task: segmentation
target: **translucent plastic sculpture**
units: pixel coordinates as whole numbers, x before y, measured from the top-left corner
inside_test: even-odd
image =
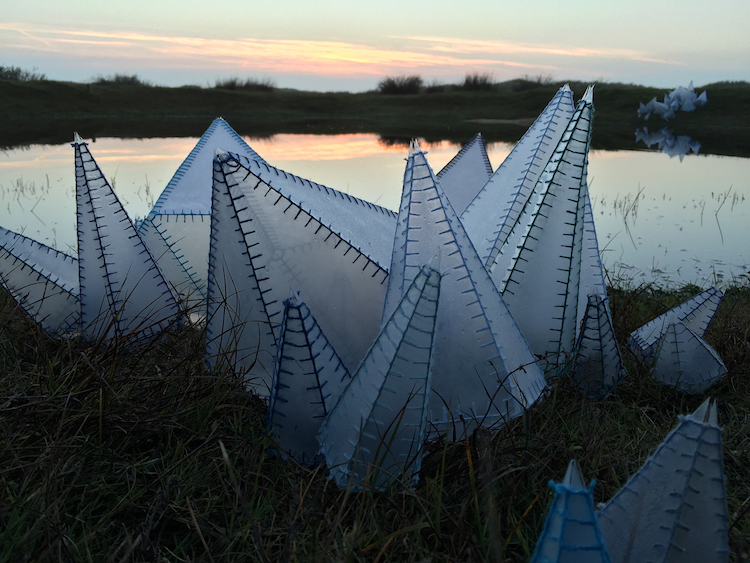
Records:
[[[392,212],[238,155],[218,151],[214,163],[214,187],[208,293],[208,361],[211,367],[224,360],[238,373],[248,373],[261,393],[268,393],[285,300],[291,287],[299,290],[346,367],[351,371],[357,367],[378,333],[388,274],[378,261],[386,258],[382,248],[386,240],[391,246],[395,219]]]
[[[395,483],[414,484],[418,477],[427,429],[435,328],[439,296],[441,300],[441,277],[435,269],[421,268],[383,327],[352,379],[321,426],[319,438],[331,475],[339,487],[371,487],[382,489]]]
[[[571,372],[572,383],[588,396],[594,398],[601,398],[614,388],[626,375],[625,369],[614,331],[610,313],[607,304],[606,296],[594,293],[589,296],[577,341],[574,361]]]
[[[643,141],[650,149],[654,144],[661,151],[672,157],[677,156],[682,160],[691,151],[697,155],[701,147],[701,143],[686,135],[676,136],[671,128],[665,127],[654,133],[650,133],[646,127],[635,131],[636,142]]]
[[[459,152],[437,175],[438,179],[455,210],[458,215],[462,213],[494,173],[488,156],[484,140],[481,133],[474,136]]]
[[[603,541],[593,504],[593,480],[587,489],[584,483],[580,468],[576,460],[571,460],[562,483],[550,481],[549,485],[554,489],[555,494],[533,556],[531,563],[610,563],[610,559]]]
[[[49,333],[61,334],[79,331],[80,313],[78,260],[24,236],[0,227],[0,282],[30,317]]]
[[[590,87],[581,99],[571,120],[545,170],[533,190],[532,203],[523,210],[519,223],[526,226],[517,248],[499,286],[503,288],[503,296],[535,354],[546,359],[546,372],[556,373],[572,360],[575,346],[579,314],[582,268],[583,241],[586,228],[585,205],[587,190],[587,156],[590,142],[593,94]],[[501,274],[496,266],[494,273]]]
[[[647,561],[657,563],[668,562],[681,563],[726,562],[729,555],[727,513],[721,430],[718,424],[716,406],[707,400],[693,414],[680,417],[680,422],[642,467],[598,513],[598,520],[612,563],[640,562]]]
[[[191,312],[201,314],[205,307],[209,244],[212,177],[212,163],[215,149],[219,148],[262,161],[261,157],[221,118],[216,118],[205,132],[169,182],[147,217],[138,226],[139,233],[167,279]]]
[[[718,353],[708,343],[689,328],[683,321],[670,322],[658,343],[656,356],[653,369],[653,377],[662,382],[685,392],[695,394],[702,393],[718,381],[728,372]]]
[[[269,407],[269,431],[278,442],[282,455],[289,455],[302,463],[315,463],[319,448],[316,435],[324,418],[328,414],[351,379],[350,374],[323,333],[309,309],[294,291],[291,297],[284,302],[284,317],[282,322]]]
[[[565,86],[559,90],[540,115],[473,200],[459,215],[468,235],[490,273],[497,268],[498,272],[494,279],[498,282],[502,280],[515,250],[525,229],[525,225],[518,225],[519,219],[529,203],[532,191],[564,132],[575,109],[571,89]]]
[[[426,262],[437,265],[444,274],[438,311],[433,378],[433,392],[430,401],[432,423],[441,431],[456,431],[459,436],[469,427],[502,423],[519,415],[537,400],[545,384],[542,373],[515,321],[489,276],[426,158],[413,140],[407,162],[384,311],[384,319],[388,319],[411,282]]]
[[[702,338],[705,334],[712,319],[716,312],[723,297],[723,293],[717,287],[712,287],[654,319],[631,333],[628,344],[629,348],[646,363],[650,364],[654,359],[658,342],[670,324],[681,320],[696,334]]]
[[[182,320],[183,314],[172,291],[164,279],[151,254],[140,238],[133,224],[89,151],[86,143],[76,133],[73,145],[75,151],[76,193],[78,232],[78,260],[81,312],[81,327],[84,335],[91,339],[121,337],[138,340],[162,333],[166,328]]]

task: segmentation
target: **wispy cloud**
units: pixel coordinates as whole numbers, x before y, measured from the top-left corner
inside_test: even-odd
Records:
[[[397,49],[337,41],[245,38],[223,39],[78,29],[29,28],[18,25],[0,23],[0,32],[5,31],[4,35],[19,34],[29,40],[25,42],[14,41],[17,48],[46,51],[56,50],[58,54],[82,58],[115,58],[119,60],[136,59],[140,61],[152,59],[154,65],[177,64],[181,67],[190,66],[197,69],[243,69],[265,72],[340,75],[380,75],[399,72],[424,72],[437,75],[461,74],[467,69],[491,70],[502,66],[533,71],[548,71],[556,68],[546,64],[498,58],[495,54],[485,57],[475,56],[482,51],[452,50],[445,44],[428,46],[412,45]]]

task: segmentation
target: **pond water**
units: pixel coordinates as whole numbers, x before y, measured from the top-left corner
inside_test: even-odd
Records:
[[[669,284],[693,283],[703,286],[746,278],[750,269],[750,159],[689,154],[681,161],[658,151],[592,151],[589,160],[589,181],[596,226],[605,266],[612,279]],[[384,144],[376,134],[320,135],[282,135],[266,139],[245,139],[271,165],[392,209],[398,210],[407,146]],[[69,253],[76,253],[75,182],[72,147],[66,145],[37,145],[5,151],[0,154],[0,225]],[[197,142],[197,138],[161,138],[139,139],[100,138],[90,141],[89,148],[132,218],[145,216],[184,158]],[[444,142],[437,144],[422,144],[435,171],[439,171],[461,147]],[[493,167],[499,166],[513,145],[497,143],[488,148]]]

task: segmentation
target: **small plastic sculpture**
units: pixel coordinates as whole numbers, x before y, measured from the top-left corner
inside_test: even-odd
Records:
[[[549,482],[549,486],[555,490],[555,495],[531,561],[533,563],[611,563],[599,528],[593,502],[593,480],[587,489],[584,483],[580,468],[576,460],[571,460],[562,483]]]
[[[387,271],[374,260],[383,258],[382,241],[391,240],[395,222],[393,213],[241,156],[217,151],[214,167],[214,194],[208,292],[208,333],[207,352],[209,365],[214,366],[226,357],[232,369],[258,379],[250,384],[267,395],[270,384],[285,299],[291,286],[299,290],[346,367],[352,372],[357,367],[378,333],[386,287]]]
[[[381,490],[396,483],[414,484],[418,477],[427,429],[436,318],[441,290],[441,276],[435,269],[421,268],[383,327],[358,369],[321,426],[319,440],[332,477],[339,487],[372,487]]]
[[[692,415],[680,416],[679,423],[641,468],[598,513],[598,520],[605,543],[613,563],[641,562],[646,561],[657,563],[680,563],[727,562],[729,557],[726,495],[721,432],[717,418],[716,406],[707,399]]]
[[[702,338],[695,333],[683,321],[674,321],[669,324],[658,342],[656,356],[653,369],[653,377],[661,382],[688,393],[697,394],[704,392],[719,380],[727,373],[727,369],[716,351]]]
[[[208,263],[212,177],[212,163],[215,149],[221,148],[261,161],[261,157],[221,118],[217,118],[204,133],[167,185],[147,217],[138,226],[138,232],[154,257],[165,276],[190,312],[200,314],[205,312],[206,286]]]
[[[519,216],[529,204],[532,191],[564,132],[574,110],[572,92],[567,85],[560,89],[474,199],[459,215],[467,233],[486,267],[491,272],[497,267],[501,274],[507,270],[514,251],[524,230],[525,225],[518,225]],[[505,246],[504,256],[498,256]]]
[[[436,330],[431,421],[439,431],[461,435],[476,425],[489,426],[515,418],[536,401],[545,386],[543,375],[515,321],[492,281],[427,160],[416,141],[412,141],[406,168],[383,317],[388,319],[413,279],[426,263],[437,264],[444,273]]]
[[[595,293],[589,296],[577,342],[574,362],[572,367],[571,376],[573,384],[591,398],[601,398],[614,388],[626,375],[625,369],[615,335],[606,297]]]
[[[76,133],[73,145],[75,153],[77,218],[78,222],[78,259],[81,312],[81,328],[84,335],[92,339],[122,337],[139,340],[160,334],[168,327],[184,319],[183,312],[150,253],[140,238],[133,224],[88,149],[87,144]]]
[[[631,333],[627,346],[646,364],[650,364],[654,359],[658,342],[670,324],[677,321],[682,321],[696,334],[702,338],[705,334],[712,319],[716,312],[723,297],[723,293],[717,287],[712,287],[654,319]]]
[[[269,431],[277,440],[283,456],[290,455],[301,463],[315,463],[319,447],[316,435],[323,420],[330,411],[351,379],[350,374],[323,333],[309,309],[293,291],[291,297],[284,302],[285,308],[279,339],[279,343],[269,407]]]
[[[52,334],[62,334],[79,331],[80,315],[78,260],[22,235],[0,227],[0,282],[30,317],[46,331]]]
[[[493,174],[492,167],[486,149],[484,139],[480,133],[473,137],[445,167],[438,173],[437,177],[456,212],[459,216],[482,188]]]
[[[503,290],[503,296],[535,355],[545,358],[545,371],[553,375],[564,369],[573,358],[579,321],[583,317],[579,312],[583,258],[583,239],[587,227],[585,207],[587,188],[587,157],[590,141],[593,106],[593,93],[590,87],[581,99],[571,120],[544,172],[534,188],[531,204],[523,210],[519,223],[527,226],[513,255],[508,271],[502,273],[497,266],[493,271],[493,278]]]

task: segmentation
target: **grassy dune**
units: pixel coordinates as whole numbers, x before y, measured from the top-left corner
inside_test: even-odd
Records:
[[[552,97],[560,84],[518,80],[494,85],[493,91],[466,91],[459,88],[425,89],[410,95],[387,95],[376,92],[360,93],[318,93],[284,89],[201,88],[191,87],[170,88],[153,86],[136,81],[106,81],[88,84],[47,81],[22,81],[0,80],[0,122],[0,146],[7,147],[33,143],[59,143],[68,141],[74,129],[88,136],[152,137],[157,136],[199,136],[216,116],[223,116],[240,134],[258,137],[281,133],[315,133],[319,134],[369,132],[393,139],[407,139],[414,136],[463,143],[480,130],[489,141],[515,142]],[[691,136],[702,142],[702,153],[750,156],[750,83],[719,83],[707,86],[709,103],[692,114],[681,113],[668,124],[678,134]],[[638,104],[664,94],[664,90],[627,84],[601,83],[595,89],[596,120],[592,147],[601,149],[635,148],[634,131],[645,124],[653,131],[666,124],[653,116],[647,123],[637,117]],[[571,83],[574,93],[579,97],[586,87],[585,83]]]
[[[543,400],[513,424],[454,443],[441,440],[430,442],[417,489],[351,494],[334,487],[324,466],[310,468],[273,458],[264,428],[265,404],[244,390],[242,382],[228,375],[208,375],[202,359],[203,333],[190,327],[166,335],[157,343],[138,349],[52,340],[36,329],[3,292],[0,296],[0,430],[0,561],[529,561],[553,495],[547,481],[561,479],[570,458],[578,458],[587,479],[596,479],[595,501],[607,501],[675,425],[679,414],[692,412],[706,397],[681,394],[656,382],[628,355],[629,376],[611,395],[600,401],[585,400],[563,379],[552,384]],[[707,394],[719,400],[719,416],[723,431],[732,561],[748,560],[750,546],[750,287],[729,289],[707,337],[729,367],[729,375]],[[692,286],[669,292],[646,286],[611,289],[614,322],[621,344],[632,329],[699,291]]]

